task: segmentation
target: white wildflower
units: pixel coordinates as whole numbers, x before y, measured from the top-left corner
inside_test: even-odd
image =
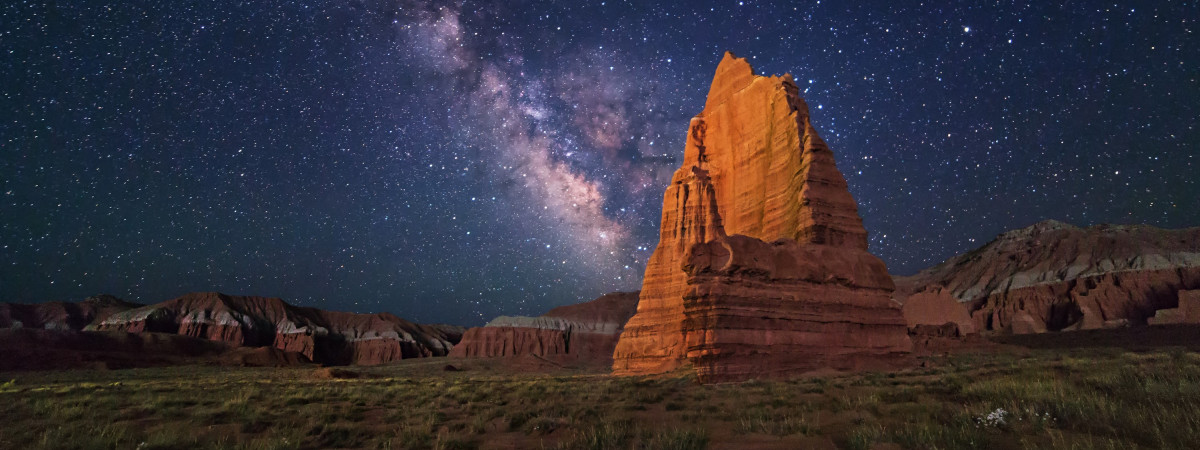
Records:
[[[1006,425],[1006,418],[1009,414],[1004,408],[998,408],[982,417],[976,418],[977,426],[990,427],[1000,427]]]

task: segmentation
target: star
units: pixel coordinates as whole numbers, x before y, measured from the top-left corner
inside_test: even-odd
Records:
[[[0,296],[11,301],[77,300],[103,292],[151,304],[192,291],[217,291],[282,297],[299,305],[358,312],[391,312],[413,321],[477,325],[497,315],[534,314],[617,290],[638,290],[645,265],[657,244],[663,192],[681,161],[689,119],[702,111],[716,64],[727,49],[751,59],[761,75],[792,73],[810,109],[811,123],[830,148],[871,238],[870,248],[895,274],[910,274],[977,247],[1002,232],[1052,218],[1083,226],[1105,223],[1145,223],[1165,227],[1200,226],[1198,166],[1200,97],[1193,75],[1200,64],[1194,6],[1172,3],[1068,11],[1050,4],[943,5],[821,4],[623,2],[618,5],[534,1],[521,7],[470,0],[309,4],[215,1],[198,10],[162,0],[126,10],[88,0],[67,8],[20,2],[0,7],[6,42],[0,72],[9,89],[0,105],[0,265]]]

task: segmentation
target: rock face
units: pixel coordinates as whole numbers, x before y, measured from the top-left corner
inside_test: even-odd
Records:
[[[1075,329],[1090,329],[1143,324],[1159,310],[1180,306],[1179,291],[1200,288],[1200,228],[1168,230],[1147,226],[1116,226],[1102,225],[1084,229],[1056,221],[1044,221],[1029,227],[1004,233],[988,244],[910,277],[896,277],[897,298],[906,299],[905,308],[936,310],[944,306],[944,299],[937,299],[939,306],[930,305],[916,306],[913,302],[929,301],[931,292],[951,296],[967,309],[976,330],[1018,334]],[[960,321],[962,315],[948,307],[945,321]],[[925,322],[937,321],[926,317]]]
[[[115,313],[139,307],[144,305],[125,301],[110,295],[97,295],[77,303],[67,302],[50,302],[39,304],[0,303],[0,328],[30,328],[54,330],[80,330],[89,325],[104,319]]]
[[[588,302],[555,308],[540,317],[516,317],[502,316],[493,320],[483,327],[469,329],[464,334],[461,342],[452,349],[450,357],[502,357],[531,355],[559,362],[603,366],[611,365],[613,352],[618,338],[625,324],[635,312],[638,299],[638,292],[617,292],[608,294]]]
[[[683,163],[665,192],[659,243],[648,264],[637,312],[625,327],[613,356],[615,375],[656,374],[690,364],[704,382],[784,375],[821,368],[850,368],[883,363],[906,354],[911,348],[900,308],[889,299],[894,287],[883,262],[867,252],[866,232],[832,154],[811,125],[807,107],[790,75],[771,77],[756,76],[746,61],[727,52],[717,69],[704,110],[691,121]]]
[[[1200,324],[1200,290],[1190,290],[1178,292],[1178,306],[1174,308],[1161,309],[1156,312],[1154,316],[1148,319],[1150,325],[1177,324]]]
[[[925,291],[918,292],[910,295],[899,291],[895,293],[896,300],[903,305],[902,311],[909,328],[935,326],[939,326],[949,323],[953,323],[957,332],[965,335],[976,332],[974,323],[966,306],[961,303],[954,297],[944,290],[935,288]]]
[[[315,362],[327,364],[376,364],[407,358],[446,355],[461,336],[461,327],[419,325],[389,314],[359,314],[325,311],[313,308],[295,307],[277,298],[231,296],[213,292],[189,294],[161,303],[114,314],[96,324],[95,329],[102,331],[148,332],[169,333],[224,342],[234,346],[267,347],[300,354]]]

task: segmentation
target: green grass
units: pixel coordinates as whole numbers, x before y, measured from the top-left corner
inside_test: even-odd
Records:
[[[643,448],[647,450],[699,450],[707,448],[709,444],[709,438],[707,432],[703,430],[671,428],[673,429],[658,431],[649,438]]]
[[[796,434],[810,435],[815,433],[818,428],[815,420],[801,415],[795,415],[775,410],[756,408],[745,412],[734,425],[734,432],[741,434],[759,433],[777,436],[784,436]]]
[[[493,371],[464,362],[465,372],[443,373],[437,361],[414,361],[374,368],[350,368],[362,377],[331,380],[315,378],[311,368],[241,369],[202,367],[0,374],[0,448],[97,449],[121,448],[296,449],[339,448],[438,449],[488,448],[496,442],[527,448],[592,449],[698,449],[764,441],[795,448],[818,446],[857,449],[888,445],[907,449],[1070,448],[1196,448],[1200,434],[1200,354],[1177,349],[1140,353],[1108,349],[1008,354],[971,354],[931,360],[930,367],[912,370],[703,386],[687,375],[658,378],[615,378],[602,374],[566,371],[541,375]]]
[[[632,437],[634,431],[633,424],[628,421],[618,421],[614,422],[605,422],[584,427],[572,433],[558,448],[564,450],[610,450],[625,449]]]
[[[872,424],[868,425],[861,425],[851,430],[846,440],[846,447],[851,450],[868,450],[877,443],[883,441],[886,435],[884,429],[877,424]]]

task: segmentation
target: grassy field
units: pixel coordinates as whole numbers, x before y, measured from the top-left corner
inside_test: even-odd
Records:
[[[869,449],[1200,448],[1200,355],[1180,349],[1133,352],[1111,349],[957,355],[928,361],[930,367],[897,372],[800,378],[792,381],[755,381],[734,385],[701,386],[686,376],[644,379],[565,371],[537,375],[513,373],[490,361],[415,360],[389,366],[352,369],[355,379],[321,379],[314,368],[246,369],[203,367],[0,374],[0,448],[96,448],[165,449],[216,448],[274,449],[297,448],[508,448],[583,449],[823,448]],[[463,363],[463,372],[443,372],[446,362]]]

